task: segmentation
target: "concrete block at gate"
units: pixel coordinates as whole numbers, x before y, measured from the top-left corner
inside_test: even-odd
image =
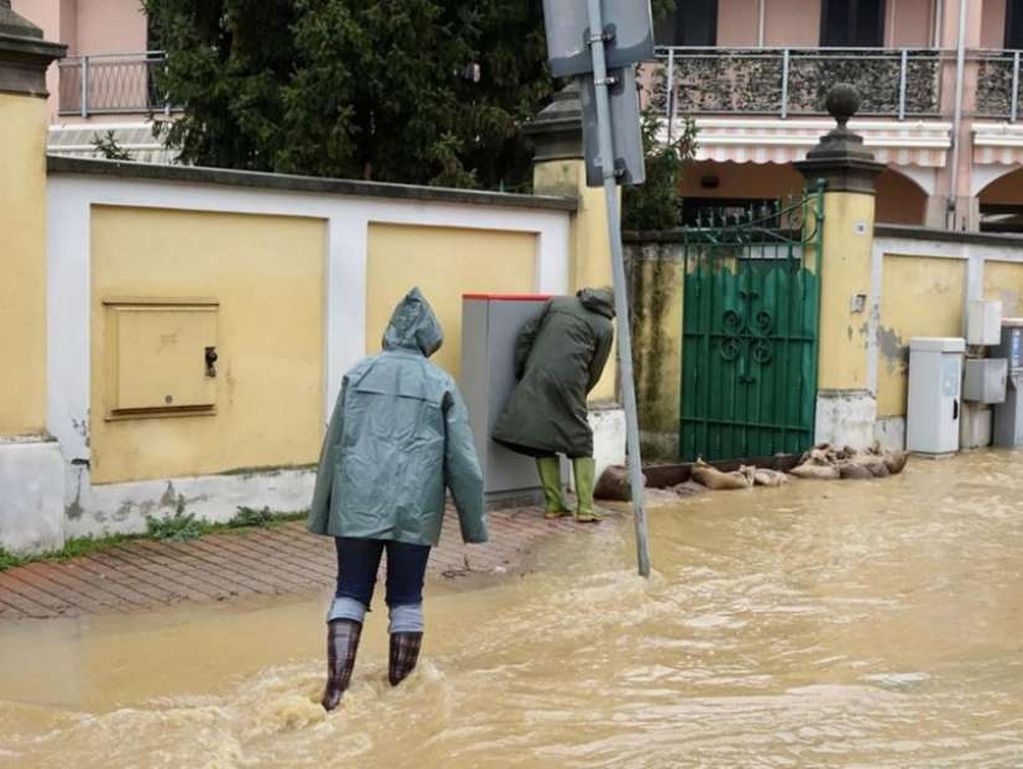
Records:
[[[65,532],[64,489],[65,467],[58,443],[52,440],[33,439],[0,439],[0,547],[17,554],[30,554],[59,549],[64,546]]]
[[[855,449],[865,449],[872,445],[875,438],[875,427],[877,407],[875,395],[863,390],[820,390],[817,395],[815,444],[827,443],[839,447],[849,446]]]
[[[612,465],[624,465],[626,460],[626,422],[624,409],[617,407],[609,408],[593,408],[589,411],[588,420],[594,436],[594,456],[596,468],[596,478],[600,478],[604,471]]]

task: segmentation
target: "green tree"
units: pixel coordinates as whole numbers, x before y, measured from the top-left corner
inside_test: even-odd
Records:
[[[183,117],[165,129],[164,139],[188,163],[235,168],[418,183],[513,188],[528,185],[530,153],[519,128],[544,105],[555,87],[547,71],[541,0],[245,0],[142,0],[155,34],[168,54],[168,65],[158,78],[169,100],[186,108]]]
[[[687,118],[683,120],[680,132],[670,143],[662,143],[659,136],[662,126],[661,118],[652,110],[647,109],[642,116],[642,135],[645,158],[646,181],[641,185],[624,187],[622,195],[622,228],[629,230],[656,230],[669,229],[679,226],[682,198],[680,187],[684,166],[694,158],[697,139],[697,130],[694,122]]]

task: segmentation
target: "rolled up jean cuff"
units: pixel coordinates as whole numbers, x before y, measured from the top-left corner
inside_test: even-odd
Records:
[[[343,619],[354,621],[359,623],[363,622],[367,608],[364,604],[357,600],[346,596],[334,597],[329,610],[326,619],[328,623],[334,620]]]
[[[403,604],[389,607],[389,633],[410,632],[423,632],[424,626],[423,603]]]

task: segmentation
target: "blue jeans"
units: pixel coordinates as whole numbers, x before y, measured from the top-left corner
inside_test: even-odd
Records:
[[[415,545],[386,540],[334,537],[338,557],[337,598],[350,598],[359,602],[368,609],[371,603],[380,562],[383,551],[387,550],[386,603],[390,607],[421,603],[425,572],[431,548],[427,545]]]

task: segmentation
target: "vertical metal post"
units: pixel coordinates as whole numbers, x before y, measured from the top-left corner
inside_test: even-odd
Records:
[[[80,84],[81,88],[80,99],[80,109],[81,117],[85,118],[88,117],[88,102],[89,80],[89,58],[86,54],[80,57]]]
[[[900,75],[899,86],[898,109],[898,118],[901,122],[906,116],[906,99],[908,71],[908,49],[902,49],[900,59]]]
[[[648,577],[650,573],[649,545],[644,503],[644,484],[642,472],[632,353],[631,328],[620,226],[612,135],[611,135],[609,86],[605,57],[601,0],[587,0],[591,52],[598,128],[599,154],[608,217],[608,228],[612,262],[615,302],[618,325],[618,344],[620,375],[626,416],[628,461],[633,505],[637,552],[638,571],[641,576]]]
[[[1013,56],[1012,89],[1010,111],[1010,122],[1016,122],[1018,115],[1019,82],[1020,76],[1021,51],[1015,50]]]
[[[675,114],[675,48],[673,45],[668,51],[668,80],[667,84],[668,90],[664,100],[664,107],[667,113],[668,125],[668,143],[671,144],[671,139],[672,129],[674,128]]]
[[[783,51],[782,82],[781,107],[781,118],[786,119],[788,115],[788,99],[789,81],[790,59],[790,49],[786,48]]]

